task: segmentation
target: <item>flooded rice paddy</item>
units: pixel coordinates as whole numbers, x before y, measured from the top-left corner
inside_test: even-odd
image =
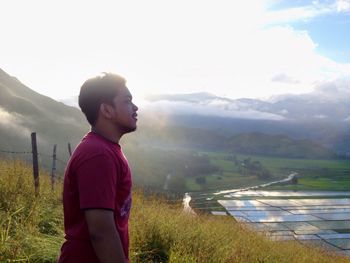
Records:
[[[306,245],[315,246],[319,246],[325,249],[346,255],[350,257],[350,192],[328,191],[278,191],[238,190],[225,193],[217,202],[223,207],[225,211],[210,211],[215,215],[228,215],[233,216],[236,220],[276,241],[282,241],[295,240]]]

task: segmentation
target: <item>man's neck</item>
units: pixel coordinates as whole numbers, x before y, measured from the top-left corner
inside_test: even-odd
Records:
[[[92,127],[91,128],[91,132],[95,133],[108,140],[114,143],[119,143],[120,137],[122,136],[115,135],[107,131],[102,130],[95,126],[94,126]]]

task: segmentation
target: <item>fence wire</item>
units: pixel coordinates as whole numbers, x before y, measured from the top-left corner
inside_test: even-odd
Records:
[[[6,154],[10,154],[21,155],[19,154],[28,155],[28,154],[32,155],[32,151],[16,151],[0,149],[0,153]],[[51,154],[42,153],[38,152],[38,156],[48,157],[49,158],[53,158],[53,154],[49,155]],[[62,160],[58,158],[56,158],[56,162],[57,161],[63,165],[67,165],[68,161]],[[25,160],[27,161],[27,157]]]
[[[32,152],[30,151],[23,151],[19,152],[15,151],[1,150],[0,148],[0,152],[10,154],[32,154]]]

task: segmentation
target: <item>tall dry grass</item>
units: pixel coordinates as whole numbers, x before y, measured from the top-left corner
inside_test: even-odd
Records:
[[[329,255],[319,250],[311,249],[294,242],[271,242],[242,226],[229,217],[221,218],[205,215],[193,216],[183,213],[180,205],[170,205],[164,200],[157,198],[145,198],[141,191],[136,191],[133,196],[133,207],[130,220],[131,262],[259,262],[350,262],[348,259],[333,255]],[[61,196],[62,189],[61,184],[57,184],[55,192],[52,192],[48,174],[42,173],[40,179],[40,194],[37,198],[34,192],[32,169],[21,162],[0,160],[0,262],[55,262],[63,240],[63,218]]]
[[[59,247],[63,239],[61,199],[61,184],[58,184],[56,191],[52,192],[49,177],[46,173],[40,173],[40,192],[39,196],[35,196],[32,169],[20,161],[10,161],[0,160],[0,262],[54,262],[58,252],[57,248]]]
[[[316,262],[350,262],[350,260],[334,255],[327,254],[326,252],[318,249],[311,249],[294,241],[292,242],[277,242],[269,241],[264,237],[236,222],[230,217],[218,217],[206,215],[191,216],[182,212],[181,207],[170,208],[168,203],[153,199],[148,200],[136,193],[131,219],[132,253],[134,262],[211,262],[215,263],[224,262]]]

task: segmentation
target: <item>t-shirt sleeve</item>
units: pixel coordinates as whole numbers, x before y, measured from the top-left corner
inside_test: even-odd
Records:
[[[79,194],[80,208],[85,209],[98,208],[115,210],[115,203],[116,189],[117,179],[116,168],[112,160],[105,155],[99,155],[84,162],[77,170],[77,179]]]

